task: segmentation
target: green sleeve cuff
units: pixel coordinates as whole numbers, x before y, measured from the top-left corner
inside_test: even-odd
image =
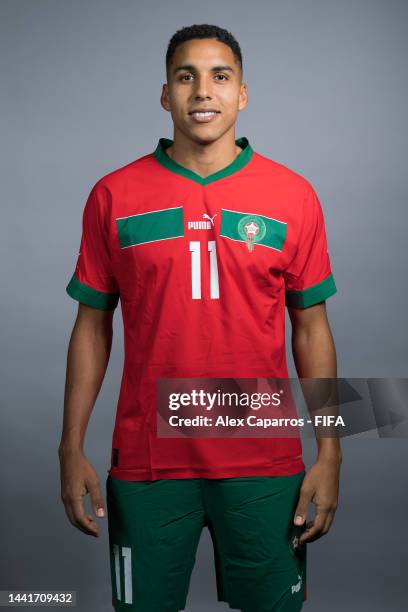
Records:
[[[323,301],[337,292],[337,288],[332,273],[326,279],[304,290],[286,290],[286,306],[298,308],[306,308]]]
[[[73,275],[69,283],[66,288],[66,292],[74,299],[89,306],[102,310],[111,310],[115,309],[118,303],[119,297],[119,293],[108,293],[97,290],[81,282]]]

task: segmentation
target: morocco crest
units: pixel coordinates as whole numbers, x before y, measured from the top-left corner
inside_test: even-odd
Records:
[[[247,215],[242,217],[238,224],[238,233],[242,239],[246,242],[248,250],[251,252],[254,250],[254,244],[261,241],[264,237],[266,232],[266,226],[264,220],[260,216],[254,215]]]

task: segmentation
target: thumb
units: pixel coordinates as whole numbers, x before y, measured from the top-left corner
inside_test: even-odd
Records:
[[[305,522],[307,514],[309,501],[309,497],[305,493],[301,494],[295,511],[294,518],[294,524],[300,526]]]
[[[101,496],[99,487],[97,483],[93,484],[92,482],[89,487],[90,496],[91,500],[92,507],[96,516],[101,517],[101,518],[105,516],[104,506],[104,502]]]

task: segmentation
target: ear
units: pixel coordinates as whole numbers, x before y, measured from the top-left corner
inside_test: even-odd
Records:
[[[239,101],[238,110],[241,111],[247,106],[248,102],[248,94],[247,87],[246,83],[242,83],[241,86],[240,90]]]
[[[169,95],[167,83],[164,83],[162,89],[161,97],[160,99],[161,105],[166,111],[170,111]]]

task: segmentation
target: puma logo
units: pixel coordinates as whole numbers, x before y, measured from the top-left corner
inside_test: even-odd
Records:
[[[214,221],[213,221],[215,217],[216,215],[217,217],[217,213],[212,217],[211,218],[208,214],[204,213],[203,216],[204,220],[205,219],[211,220],[210,221],[213,227],[214,225]]]
[[[187,224],[188,229],[198,230],[207,229],[212,229],[214,226],[214,219],[217,215],[217,213],[212,217],[206,213],[203,213],[202,218],[206,220],[202,221],[188,221]]]
[[[298,574],[298,581],[295,585],[291,585],[291,593],[293,594],[300,591],[302,583],[302,576]]]

